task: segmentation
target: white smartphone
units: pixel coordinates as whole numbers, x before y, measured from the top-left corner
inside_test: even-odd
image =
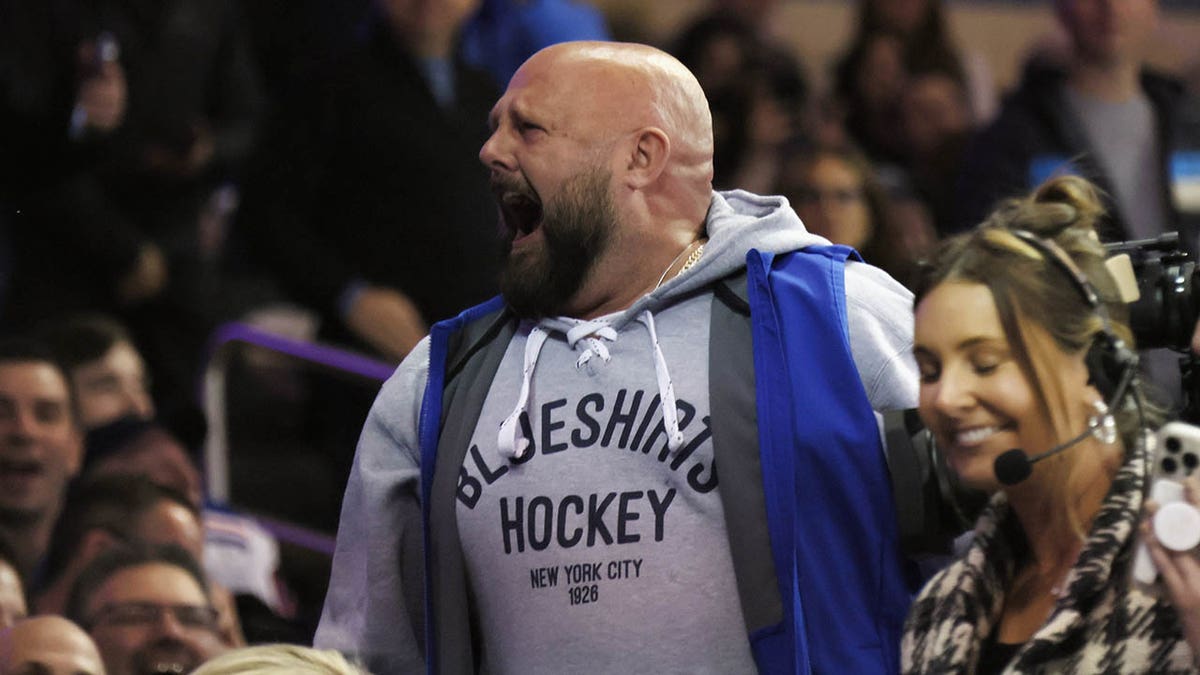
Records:
[[[1200,469],[1200,427],[1180,422],[1170,422],[1163,426],[1154,437],[1153,462],[1150,479],[1151,485],[1149,497],[1160,505],[1160,510],[1169,505],[1179,503],[1186,504],[1183,480]],[[1170,525],[1155,522],[1156,533],[1161,540],[1165,535],[1176,541],[1189,541],[1193,538],[1200,538],[1200,531],[1195,531],[1200,523],[1193,518],[1171,519]],[[1144,584],[1153,584],[1159,575],[1145,544],[1139,541],[1135,556],[1133,571],[1135,580]],[[1162,527],[1167,527],[1167,531],[1159,532]]]

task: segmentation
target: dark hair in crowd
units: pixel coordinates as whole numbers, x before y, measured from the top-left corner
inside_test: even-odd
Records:
[[[116,344],[124,342],[132,344],[132,339],[125,327],[113,318],[100,314],[79,314],[44,325],[38,330],[37,334],[53,352],[65,368],[70,371],[80,366],[104,357]]]
[[[63,375],[64,380],[68,381],[63,365],[52,350],[44,343],[35,339],[24,336],[9,336],[0,339],[0,365],[28,362],[44,363],[53,367]]]
[[[934,70],[948,73],[960,82],[966,79],[959,54],[950,37],[941,0],[927,0],[926,12],[917,25],[910,33],[901,34],[898,27],[889,25],[879,9],[880,0],[861,0],[859,6],[858,32],[854,43],[866,42],[868,37],[882,32],[897,35],[904,45],[904,62],[911,71],[925,71]]]
[[[199,513],[186,497],[177,491],[154,483],[144,476],[130,474],[93,477],[74,484],[69,491],[50,540],[42,580],[44,584],[53,583],[77,555],[84,538],[89,531],[98,529],[108,533],[124,545],[136,541],[136,526],[139,518],[164,501],[180,505],[199,517]]]
[[[207,597],[209,593],[209,586],[200,564],[185,550],[175,545],[156,546],[140,544],[116,547],[104,552],[85,568],[71,590],[65,616],[90,631],[93,618],[84,614],[93,595],[114,575],[124,570],[152,564],[163,564],[180,568],[196,581]]]

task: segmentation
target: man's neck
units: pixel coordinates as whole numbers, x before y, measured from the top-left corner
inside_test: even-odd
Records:
[[[669,240],[665,245],[657,247],[655,254],[630,255],[615,261],[601,262],[592,272],[592,278],[597,281],[605,279],[613,280],[612,284],[596,283],[585,283],[584,290],[573,298],[567,309],[567,315],[579,319],[590,320],[625,310],[675,276],[686,262],[689,251],[693,251],[702,236],[691,232],[680,232]],[[631,248],[614,242],[614,249],[630,251],[646,249]],[[588,292],[589,288],[609,288],[608,292],[600,291]]]
[[[1070,73],[1069,84],[1075,91],[1089,98],[1110,102],[1123,102],[1131,100],[1141,94],[1140,75],[1141,65],[1139,61],[1131,59],[1108,62],[1085,61],[1081,59],[1075,63]]]

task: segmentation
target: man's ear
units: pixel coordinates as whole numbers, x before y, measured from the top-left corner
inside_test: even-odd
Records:
[[[120,541],[114,534],[100,527],[94,527],[87,530],[82,537],[76,550],[75,558],[82,563],[81,568],[104,552],[119,545]]]
[[[648,127],[635,132],[627,157],[626,174],[628,183],[631,187],[642,188],[654,182],[664,170],[670,155],[671,147],[670,140],[664,131],[656,127]]]

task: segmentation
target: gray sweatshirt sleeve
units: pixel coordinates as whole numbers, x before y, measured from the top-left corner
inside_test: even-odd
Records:
[[[334,649],[363,660],[374,673],[424,673],[421,644],[423,640],[423,568],[418,429],[419,412],[428,372],[429,348],[428,337],[416,347],[383,386],[372,407],[361,434],[343,502],[328,592],[314,643],[317,647]]]
[[[859,262],[849,262],[846,267],[845,284],[849,332],[852,354],[873,409],[878,412],[917,407],[918,374],[912,352],[913,330],[912,293],[881,269]]]

